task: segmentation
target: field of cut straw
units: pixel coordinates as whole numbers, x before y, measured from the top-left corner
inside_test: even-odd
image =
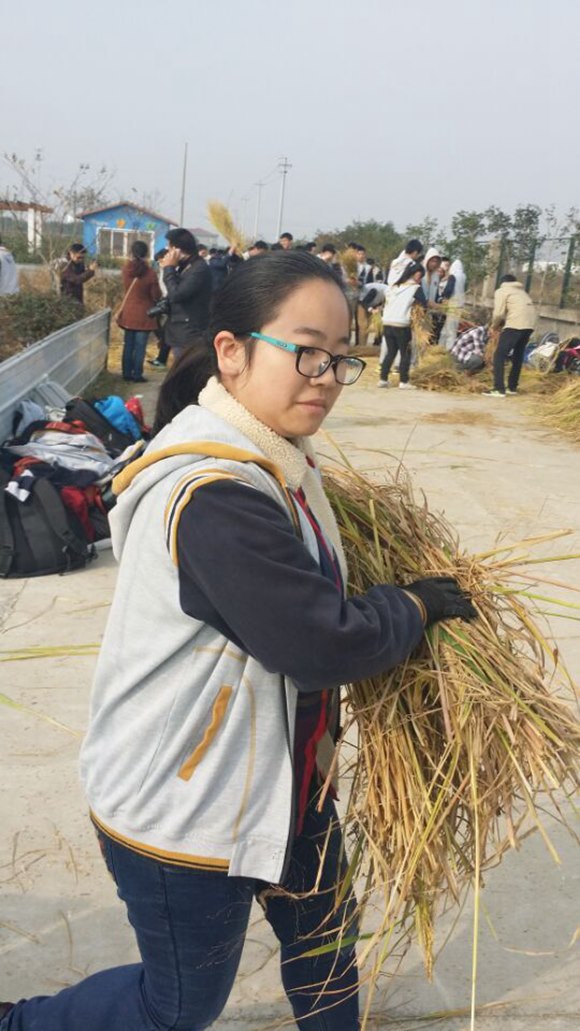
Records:
[[[350,590],[359,593],[380,582],[404,584],[429,575],[453,575],[471,596],[479,617],[473,622],[448,621],[428,629],[423,644],[406,664],[383,676],[350,685],[341,754],[352,787],[345,821],[352,855],[347,880],[357,882],[361,912],[370,901],[380,914],[377,929],[363,936],[359,957],[367,967],[369,1007],[377,978],[390,957],[415,937],[422,947],[426,971],[432,975],[437,915],[447,906],[458,906],[471,885],[479,893],[483,871],[499,862],[506,851],[518,847],[532,827],[538,829],[551,849],[540,808],[549,801],[565,821],[561,802],[579,783],[580,727],[571,705],[572,687],[530,606],[535,593],[535,558],[528,553],[535,540],[478,555],[464,554],[450,526],[415,498],[403,472],[387,483],[375,484],[351,468],[326,473],[325,484],[338,519],[350,566]]]
[[[477,394],[491,388],[494,382],[490,365],[473,375],[469,375],[459,370],[448,352],[444,348],[428,346],[421,351],[419,362],[411,371],[412,383],[426,390],[470,394]],[[570,380],[567,374],[545,373],[523,366],[519,388],[520,394],[550,395],[558,390]]]

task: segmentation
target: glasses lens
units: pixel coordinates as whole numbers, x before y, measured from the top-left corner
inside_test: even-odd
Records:
[[[336,381],[343,385],[350,385],[357,381],[365,367],[365,363],[361,359],[346,357],[339,359],[335,366]]]
[[[301,374],[307,377],[318,377],[324,374],[330,363],[331,357],[325,350],[314,348],[305,348],[299,352],[298,370]]]

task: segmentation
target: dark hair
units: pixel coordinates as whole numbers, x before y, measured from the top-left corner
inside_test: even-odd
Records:
[[[160,388],[153,430],[156,434],[187,405],[197,403],[199,394],[211,376],[219,372],[213,342],[219,332],[228,331],[237,338],[247,340],[252,332],[259,332],[262,327],[275,318],[283,303],[302,285],[313,280],[320,280],[336,286],[344,297],[348,307],[341,281],[332,267],[307,252],[281,250],[262,255],[259,259],[239,263],[213,296],[209,327],[196,343],[175,362]],[[248,361],[251,360],[252,343],[248,340],[247,349]]]
[[[503,275],[500,280],[500,284],[502,284],[508,282],[517,282],[517,280],[516,276],[510,273]]]
[[[161,260],[168,252],[168,249],[164,247],[164,248],[159,249],[154,255],[154,260],[157,261]]]
[[[269,250],[268,243],[263,240],[259,239],[254,242],[249,249],[256,249],[261,250],[265,252]]]
[[[79,243],[73,243],[69,248],[69,253],[75,253],[79,254],[81,253],[86,254],[86,248],[83,244]]]
[[[443,261],[450,262],[451,264],[451,259],[450,257],[445,255],[441,255],[440,258],[441,262],[445,262]]]
[[[148,257],[149,251],[147,244],[143,241],[139,240],[135,240],[131,246],[131,252],[134,258],[139,260],[143,260]]]
[[[320,251],[323,253],[325,252],[335,254],[337,253],[337,248],[331,243],[324,243],[321,247]]]
[[[423,250],[423,246],[420,240],[413,238],[408,241],[405,247],[405,253],[421,253]]]
[[[198,256],[198,247],[196,239],[190,231],[184,228],[176,228],[168,231],[166,237],[169,245],[177,248],[189,255],[194,256]]]
[[[279,239],[286,239],[292,242],[294,238],[292,234],[288,232],[285,232],[280,235]]]
[[[425,274],[425,269],[423,265],[418,262],[410,262],[394,285],[402,285],[420,271],[422,276]]]

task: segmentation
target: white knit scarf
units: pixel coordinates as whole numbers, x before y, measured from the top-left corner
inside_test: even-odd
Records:
[[[226,390],[216,377],[212,377],[200,394],[198,401],[200,407],[207,409],[237,429],[253,443],[262,454],[278,466],[290,490],[295,491],[301,488],[310,509],[334,548],[345,584],[347,580],[347,565],[335,517],[324,491],[309,438],[297,438],[289,440],[280,436],[259,420]]]

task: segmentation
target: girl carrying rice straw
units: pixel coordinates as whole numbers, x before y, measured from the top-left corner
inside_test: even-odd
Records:
[[[115,480],[118,502],[110,517],[119,577],[94,681],[89,728],[81,756],[82,776],[101,848],[137,937],[142,962],[103,971],[57,994],[19,1001],[0,1022],[3,1031],[154,1031],[207,1028],[222,1012],[235,978],[254,897],[258,899],[281,944],[282,977],[298,1028],[308,1031],[355,1031],[359,1025],[355,901],[351,888],[336,892],[347,866],[333,799],[320,797],[326,745],[338,730],[338,685],[382,673],[405,660],[421,640],[425,625],[450,617],[472,618],[476,611],[452,578],[426,578],[402,588],[380,583],[358,597],[345,597],[346,565],[336,523],[323,489],[310,441],[346,386],[356,382],[366,363],[349,354],[349,313],[344,293],[331,268],[306,253],[282,252],[240,265],[217,294],[206,342],[176,363],[162,389],[156,438]]]

